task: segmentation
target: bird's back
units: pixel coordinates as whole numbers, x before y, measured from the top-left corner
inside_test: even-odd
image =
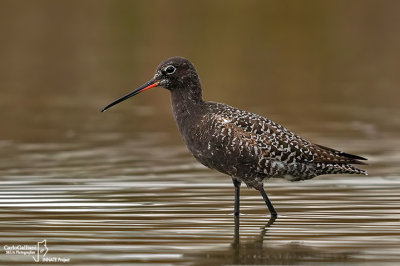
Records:
[[[366,159],[312,143],[296,135],[282,126],[264,117],[223,104],[212,102],[204,102],[202,107],[197,110],[190,127],[180,130],[191,152],[200,162],[209,167],[239,178],[244,181],[247,185],[255,187],[267,177],[284,177],[294,181],[309,179],[319,175],[344,173],[355,174],[367,174],[364,170],[355,167],[350,164],[365,164],[361,161]]]

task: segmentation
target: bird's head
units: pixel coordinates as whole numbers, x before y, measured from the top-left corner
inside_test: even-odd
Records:
[[[156,87],[162,87],[167,89],[171,91],[178,90],[184,90],[194,86],[200,88],[200,82],[195,68],[192,63],[188,60],[182,57],[172,57],[162,62],[157,68],[156,73],[153,78],[135,90],[111,103],[102,109],[102,112],[106,111],[109,108],[129,98],[149,89]]]

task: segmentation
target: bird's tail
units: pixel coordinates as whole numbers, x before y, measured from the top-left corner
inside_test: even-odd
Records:
[[[366,158],[356,155],[347,153],[337,150],[324,146],[316,144],[314,145],[320,148],[333,154],[338,162],[336,163],[349,164],[355,164],[366,165],[366,163],[361,161],[367,160]]]

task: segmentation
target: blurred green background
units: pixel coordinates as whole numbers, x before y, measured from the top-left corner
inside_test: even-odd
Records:
[[[206,99],[223,102],[261,114],[301,132],[318,131],[322,121],[334,121],[345,119],[355,122],[349,129],[363,135],[367,131],[376,139],[380,132],[397,132],[399,128],[400,42],[400,1],[147,1],[1,1],[0,3],[0,118],[2,122],[0,139],[31,142],[62,141],[90,132],[109,132],[156,131],[171,132],[171,136],[178,135],[171,115],[168,91],[161,89],[154,89],[120,105],[106,114],[100,114],[100,109],[113,100],[142,84],[154,75],[155,68],[164,59],[177,55],[189,58],[196,66],[201,78]]]

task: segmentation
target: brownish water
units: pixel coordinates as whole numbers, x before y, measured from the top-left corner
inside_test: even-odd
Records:
[[[35,263],[31,255],[8,255],[4,248],[14,245],[34,245],[46,239],[48,251],[44,257],[70,260],[65,264],[174,264],[189,265],[258,264],[382,263],[395,264],[400,262],[400,74],[399,2],[395,1],[320,1],[294,2],[268,1],[187,3],[182,1],[0,1],[0,28],[2,35],[0,46],[0,263],[6,265]],[[189,57],[196,65],[203,83],[205,98],[224,102],[268,117],[314,142],[368,157],[368,176],[323,176],[304,182],[291,183],[281,180],[272,180],[266,184],[266,189],[280,216],[274,221],[269,220],[268,212],[260,196],[256,191],[243,188],[240,223],[233,218],[233,188],[230,178],[205,168],[192,158],[180,139],[171,114],[168,91],[157,88],[140,95],[102,114],[100,110],[108,103],[151,78],[159,61],[174,55]]]

